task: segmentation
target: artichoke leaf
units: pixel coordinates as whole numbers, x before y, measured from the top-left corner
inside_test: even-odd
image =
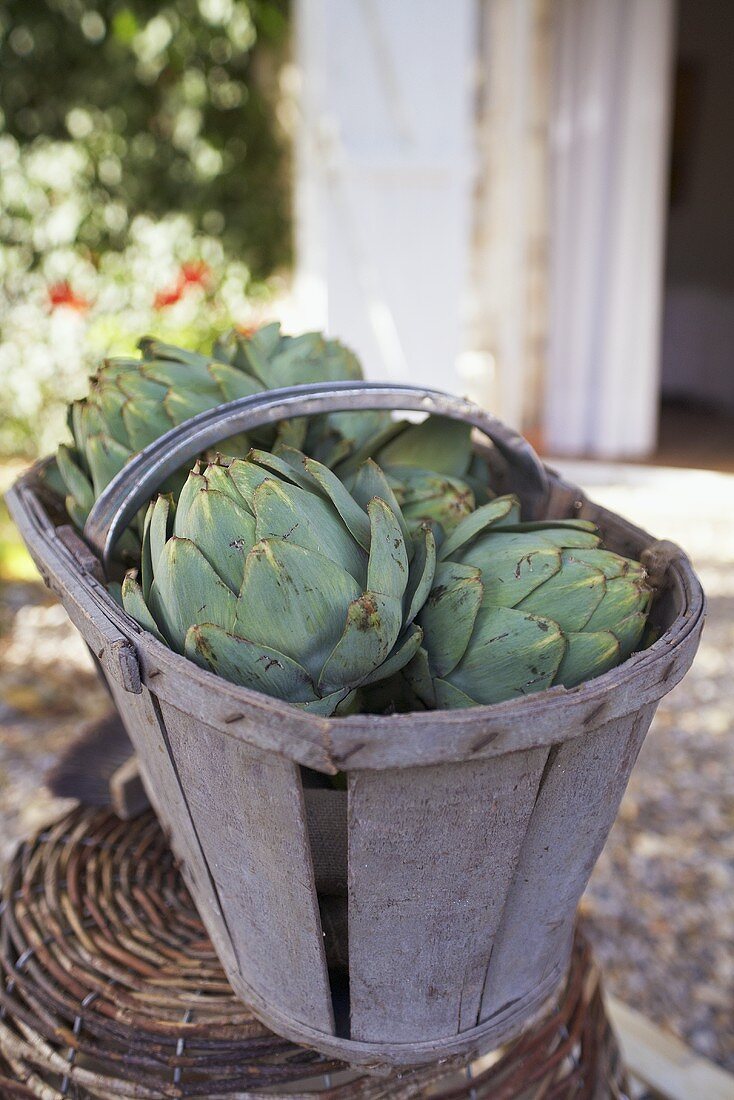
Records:
[[[206,486],[196,494],[182,523],[178,523],[179,513],[177,508],[174,530],[177,536],[190,539],[199,549],[217,574],[237,597],[242,586],[246,556],[257,540],[255,521],[252,515],[218,490],[206,488]]]
[[[556,623],[515,609],[483,607],[478,614],[472,639],[462,659],[450,675],[452,685],[481,704],[490,704],[532,693],[551,686],[566,650],[566,642]]]
[[[628,576],[632,578],[641,576],[643,571],[640,564],[611,551],[595,548],[569,548],[564,536],[563,547],[573,550],[573,558],[597,569],[604,573],[607,580]]]
[[[388,480],[384,473],[374,460],[368,459],[359,468],[353,480],[349,486],[349,491],[360,506],[367,512],[370,500],[377,497],[384,501],[392,510],[400,524],[406,547],[410,545],[410,533],[402,511]]]
[[[217,393],[216,387],[212,386],[211,392],[202,391],[192,388],[170,389],[163,400],[163,406],[170,419],[172,425],[178,425],[191,418],[211,409],[221,403],[221,395]]]
[[[263,693],[269,696],[297,703],[313,702],[318,699],[309,674],[299,663],[271,647],[254,643],[247,639],[230,633],[218,626],[207,623],[190,627],[185,637],[185,655],[201,666],[207,668],[231,682]]]
[[[227,402],[252,396],[260,392],[262,387],[252,376],[227,364],[215,362],[209,366],[208,373],[215,381],[223,399]]]
[[[215,379],[209,372],[208,367],[212,361],[197,353],[183,352],[179,349],[172,349],[178,354],[176,359],[159,359],[147,362],[144,369],[146,377],[166,387],[168,394],[182,391],[198,397],[207,397],[215,402],[221,397]]]
[[[370,521],[367,515],[348,491],[342,482],[331,470],[312,459],[304,458],[304,466],[307,473],[311,475],[321,489],[332,502],[352,535],[363,549],[369,549],[371,532]]]
[[[324,693],[340,687],[358,685],[388,658],[399,635],[402,623],[401,603],[399,598],[368,590],[352,602],[348,607],[343,633],[325,662],[319,678],[319,690]]]
[[[605,595],[586,624],[586,629],[591,631],[600,630],[614,630],[617,625],[628,616],[648,609],[651,598],[651,591],[644,581],[642,574],[628,577],[624,576],[607,580]]]
[[[615,624],[612,630],[620,645],[620,659],[625,661],[639,645],[647,622],[647,607],[643,610],[637,611],[627,616]]]
[[[595,611],[607,596],[607,582],[603,572],[571,556],[571,552],[563,551],[561,569],[516,605],[521,610],[555,620],[564,633],[570,633],[584,629]]]
[[[89,514],[89,510],[81,507],[76,499],[71,494],[65,498],[65,505],[66,511],[73,524],[80,530],[83,530],[85,524]],[[118,550],[120,546],[121,539],[118,543]]]
[[[584,681],[595,677],[607,671],[618,664],[621,658],[620,643],[610,631],[567,633],[567,648],[555,678],[555,682],[569,688],[573,687]]]
[[[345,715],[352,712],[356,691],[341,689],[317,699],[312,702],[296,703],[299,709],[318,716],[327,717],[334,715]]]
[[[424,633],[424,644],[429,656],[431,671],[438,676],[446,676],[462,658],[470,642],[483,597],[483,586],[480,571],[473,567],[453,562],[444,562],[437,566],[434,579],[434,586],[417,620]]]
[[[153,505],[147,532],[150,547],[151,581],[155,578],[158,561],[171,534],[174,506],[172,497],[166,494],[161,494],[156,499]]]
[[[245,502],[250,502],[257,488],[272,476],[269,470],[251,460],[257,452],[251,451],[247,459],[236,459],[229,464],[228,472],[236,490]]]
[[[142,588],[137,579],[135,571],[130,571],[125,575],[121,588],[121,599],[124,610],[145,630],[151,633],[163,644],[167,644],[161,633],[147,605]]]
[[[130,449],[134,452],[140,451],[150,443],[169,430],[174,425],[166,412],[164,403],[150,399],[136,397],[135,399],[128,399],[122,409],[121,414],[128,440]]]
[[[405,667],[415,656],[420,648],[423,635],[421,629],[412,624],[398,639],[392,651],[383,662],[360,682],[360,686],[366,686],[394,675]]]
[[[325,500],[294,485],[270,478],[259,486],[253,496],[253,508],[256,519],[256,539],[279,538],[319,553],[340,565],[364,588],[366,580],[366,555],[351,536],[334,508]]]
[[[270,452],[258,449],[253,449],[248,457],[250,462],[256,464],[267,472],[272,472],[303,489],[312,492],[319,487],[307,473],[304,467],[304,455],[299,451],[283,444],[279,447],[277,455]]]
[[[155,578],[151,587],[148,602],[151,612],[161,631],[176,651],[183,652],[186,634],[190,626],[210,623],[228,629],[233,623],[237,606],[237,599],[230,589],[221,579],[195,544],[187,539],[173,537],[168,541],[155,566]]]
[[[104,382],[100,382],[94,396],[109,435],[124,446],[129,445],[130,441],[129,433],[122,414],[123,407],[127,400],[127,396],[114,379],[106,378]]]
[[[151,336],[145,336],[138,341],[138,347],[145,360],[150,362],[155,366],[165,366],[171,363],[186,365],[187,369],[196,368],[200,370],[206,367],[211,360],[205,355],[170,344]],[[137,366],[136,360],[130,360],[133,364]]]
[[[305,443],[308,424],[307,417],[294,417],[279,422],[277,426],[274,447],[286,446],[295,449],[302,449]]]
[[[370,591],[397,598],[401,602],[408,583],[408,561],[405,541],[401,527],[395,514],[388,503],[376,496],[369,502],[368,511],[371,530],[370,547],[367,575],[367,587]]]
[[[472,458],[471,427],[468,423],[439,416],[433,415],[418,424],[408,423],[400,433],[380,448],[377,458],[381,465],[388,467],[399,466],[417,467],[450,476],[460,477],[467,472]]]
[[[73,497],[80,509],[84,511],[85,517],[91,509],[95,499],[94,491],[90,480],[78,464],[70,448],[62,444],[58,449],[56,459],[58,469],[67,490]]]
[[[87,460],[89,464],[95,496],[99,496],[106,486],[116,476],[131,457],[129,449],[114,441],[110,436],[96,435],[88,439],[86,447]]]
[[[163,413],[163,402],[167,392],[166,388],[153,380],[146,378],[142,370],[136,369],[127,376],[121,376],[117,382],[117,386],[126,397],[126,404],[132,403],[143,403],[147,406],[155,406],[159,412]],[[170,419],[167,418],[169,428],[171,425]],[[138,369],[141,364],[137,364]]]
[[[421,703],[428,709],[434,709],[436,705],[436,696],[435,681],[430,672],[428,654],[425,648],[420,646],[411,661],[403,669],[402,676],[410,690]]]
[[[518,521],[520,512],[519,500],[515,496],[507,495],[495,499],[477,509],[458,524],[442,544],[438,560],[445,561],[462,548],[492,527],[499,527],[504,520]]]
[[[150,539],[150,527],[155,506],[155,501],[150,501],[145,513],[142,530],[141,551],[141,557],[139,575],[144,598],[147,602],[149,597],[150,589],[153,580],[152,553]]]
[[[405,622],[412,623],[425,603],[432,588],[436,569],[436,542],[434,534],[430,527],[422,525],[416,531],[412,539],[413,554],[409,570],[408,582],[404,596]]]
[[[234,504],[246,510],[249,514],[253,514],[248,502],[240,493],[230,473],[229,463],[218,461],[206,467],[205,479],[209,488],[219,491],[232,500]]]
[[[551,545],[541,534],[494,534],[490,532],[458,555],[463,563],[480,569],[485,588],[484,603],[488,605],[512,607],[518,604],[560,571],[562,560],[561,550]]]
[[[440,678],[436,678],[434,686],[435,694],[435,704],[438,709],[461,709],[478,705],[476,700],[471,698],[464,692],[459,689],[449,682]]]
[[[342,633],[349,606],[361,593],[361,588],[341,566],[318,553],[285,540],[272,538],[257,542],[246,558],[244,579],[235,617],[233,632],[259,644],[269,645],[302,663],[316,683],[324,662],[337,643]]]
[[[210,486],[209,469],[207,469],[207,476],[201,473],[200,463],[197,462],[189,474],[180,492],[177,496],[174,521],[172,530],[174,535],[181,537],[189,537],[185,525],[189,510],[198,494]]]

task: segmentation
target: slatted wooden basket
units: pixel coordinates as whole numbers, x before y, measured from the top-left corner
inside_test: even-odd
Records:
[[[694,657],[703,623],[704,603],[701,587],[683,551],[652,537],[587,500],[579,490],[543,467],[526,442],[473,405],[428,390],[352,383],[294,388],[233,402],[175,429],[130,462],[99,501],[85,533],[104,557],[119,531],[168,473],[223,437],[290,416],[360,408],[416,409],[469,421],[492,442],[482,446],[495,472],[495,489],[518,492],[527,515],[594,519],[610,549],[644,560],[657,591],[652,616],[659,640],[615,669],[574,689],[556,688],[517,700],[458,711],[323,719],[217,678],[156,641],[120,610],[104,587],[100,563],[45,501],[36,468],[20,479],[9,495],[9,507],[46,582],[58,595],[98,660],[142,763],[146,786],[233,988],[274,1031],[335,1057],[370,1067],[413,1065],[473,1052],[506,1041],[549,1007],[567,972],[576,906],[615,817],[629,775],[660,698],[682,678]],[[347,774],[347,791],[320,790],[313,775],[340,772]]]

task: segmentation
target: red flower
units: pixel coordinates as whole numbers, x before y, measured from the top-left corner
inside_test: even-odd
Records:
[[[203,261],[194,261],[182,264],[180,271],[180,281],[186,284],[206,286],[209,280],[211,274],[209,266]]]
[[[189,286],[199,285],[203,287],[207,285],[210,275],[210,269],[204,261],[193,261],[182,264],[176,284],[157,293],[154,300],[154,308],[163,309],[175,304],[180,301]]]
[[[68,281],[63,281],[52,285],[48,288],[49,302],[52,310],[61,307],[66,307],[81,312],[86,312],[90,307],[91,302],[80,296],[76,295]]]
[[[174,287],[157,292],[154,299],[154,309],[159,310],[169,307],[180,301],[183,295],[184,286],[180,283]]]

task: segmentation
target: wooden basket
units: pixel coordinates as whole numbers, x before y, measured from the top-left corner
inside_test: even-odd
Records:
[[[99,561],[68,528],[56,526],[33,469],[10,491],[8,505],[46,582],[56,592],[98,660],[141,761],[147,789],[232,986],[266,1024],[281,1035],[358,1066],[416,1065],[477,1051],[508,1040],[547,1010],[568,969],[576,906],[616,815],[630,772],[660,698],[682,679],[695,654],[705,614],[702,590],[685,554],[595,505],[540,464],[527,444],[476,407],[439,394],[403,387],[338,385],[295,388],[234,402],[175,429],[131,461],[99,501],[86,534],[105,552],[116,534],[167,473],[219,438],[288,416],[367,407],[415,408],[469,421],[489,436],[498,489],[518,491],[527,514],[593,519],[610,549],[644,560],[657,591],[652,616],[659,640],[615,669],[574,689],[558,687],[518,700],[457,711],[323,719],[217,678],[160,644],[119,609],[103,585]],[[312,773],[347,772],[347,793],[313,790]]]

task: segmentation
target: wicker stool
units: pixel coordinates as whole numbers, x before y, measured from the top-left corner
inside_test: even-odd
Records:
[[[0,1097],[63,1098],[169,1098],[272,1097],[380,1100],[420,1097],[510,1100],[517,1098],[624,1097],[626,1088],[617,1048],[604,1011],[598,975],[583,937],[577,935],[571,972],[559,1005],[543,1023],[505,1047],[467,1066],[431,1066],[386,1077],[365,1076],[272,1034],[232,994],[154,816],[150,812],[128,823],[106,812],[79,809],[19,848],[8,870],[0,918]]]

